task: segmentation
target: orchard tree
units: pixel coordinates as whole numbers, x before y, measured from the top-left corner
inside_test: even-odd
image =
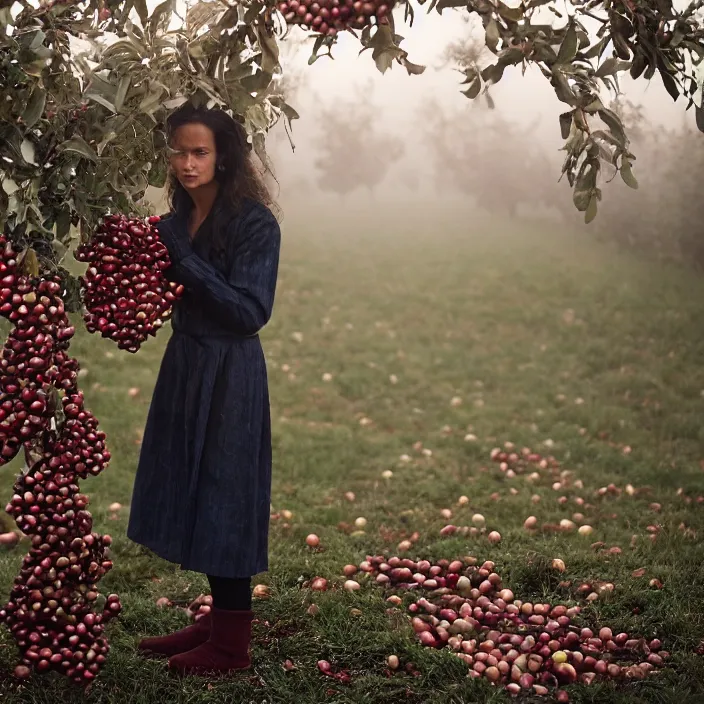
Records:
[[[83,0],[75,2],[0,0],[0,297],[0,311],[13,325],[0,358],[0,462],[5,463],[24,451],[25,464],[6,509],[32,542],[1,618],[10,629],[21,651],[16,676],[56,669],[77,682],[90,683],[100,671],[108,650],[104,623],[121,609],[117,596],[100,597],[96,583],[111,566],[107,554],[110,538],[93,532],[86,498],[76,481],[101,472],[110,458],[104,439],[77,386],[78,362],[67,354],[74,331],[66,315],[84,305],[87,324],[133,352],[159,325],[177,294],[162,279],[167,257],[151,222],[126,216],[147,215],[140,203],[148,186],[162,187],[166,178],[164,123],[169,113],[185,101],[224,107],[244,123],[263,168],[267,167],[266,134],[282,117],[289,121],[298,117],[279,91],[279,43],[294,23],[312,32],[311,62],[332,53],[338,32],[352,32],[383,73],[396,62],[415,75],[424,69],[410,61],[395,27],[402,15],[411,23],[418,8],[409,0],[289,0],[276,4],[259,0],[201,0],[184,9],[167,0],[150,11],[144,0]],[[683,93],[690,107],[698,99],[695,69],[704,52],[699,0],[677,12],[669,0],[592,0],[566,3],[567,15],[561,14],[552,0],[526,0],[511,8],[499,0],[431,0],[427,9],[480,17],[493,61],[484,67],[461,66],[467,98],[476,98],[511,68],[535,64],[567,108],[559,119],[566,153],[563,171],[573,189],[573,203],[591,221],[601,196],[599,175],[605,163],[618,170],[626,184],[636,186],[631,167],[634,158],[621,120],[601,93],[617,92],[618,76],[628,71],[634,78],[659,76],[673,99]],[[78,257],[89,264],[83,280],[71,277],[61,261],[81,241]],[[383,158],[373,166],[376,173],[403,148],[394,137],[382,138]],[[697,106],[697,123],[704,130],[704,116]],[[361,170],[354,179],[374,177]]]
[[[485,44],[496,60],[483,67],[471,61],[460,67],[467,89],[463,92],[470,100],[487,92],[491,85],[500,81],[507,68],[534,64],[553,87],[557,98],[569,108],[558,117],[566,155],[562,170],[573,190],[573,202],[577,209],[584,212],[586,223],[594,219],[602,194],[598,179],[603,167],[615,167],[628,187],[638,188],[632,169],[635,156],[631,151],[629,139],[619,115],[608,107],[609,100],[604,92],[613,99],[619,94],[618,75],[628,72],[632,78],[650,79],[657,73],[674,101],[681,95],[686,96],[688,109],[698,100],[696,118],[699,128],[704,131],[704,115],[696,70],[704,54],[704,29],[701,23],[702,0],[693,1],[681,12],[676,11],[671,1],[603,0],[564,3],[569,12],[566,17],[548,0],[529,0],[511,8],[499,0],[495,3],[485,0],[469,3],[439,0],[435,6],[441,11],[444,6],[462,6],[481,17],[485,32]],[[533,21],[546,10],[551,12],[560,22]]]
[[[144,1],[104,4],[103,0],[40,5],[2,0],[0,7],[0,270],[0,312],[13,324],[0,358],[0,463],[5,464],[23,452],[25,461],[6,509],[31,545],[0,618],[13,634],[21,655],[15,676],[55,670],[86,686],[98,675],[109,651],[104,627],[122,609],[117,595],[100,596],[97,582],[113,566],[108,557],[110,537],[96,533],[77,481],[101,473],[111,458],[103,435],[78,386],[78,362],[68,354],[74,331],[67,314],[84,306],[87,329],[107,335],[132,352],[163,323],[178,292],[169,286],[160,271],[169,264],[151,223],[117,214],[146,215],[139,202],[148,186],[163,187],[166,176],[164,123],[169,112],[187,100],[228,108],[244,123],[262,163],[266,165],[265,134],[281,116],[297,117],[276,91],[275,77],[280,71],[274,12],[260,3],[232,6],[218,2],[197,2],[180,21],[170,0],[148,12]],[[90,265],[83,279],[72,278],[62,261],[80,240],[77,257]]]
[[[420,120],[425,128],[425,140],[432,159],[433,181],[436,189],[443,192],[454,191],[474,198],[479,206],[491,212],[499,212],[515,217],[521,204],[564,210],[566,199],[560,199],[554,166],[542,144],[533,135],[538,119],[524,128],[507,119],[499,112],[477,102],[471,110],[461,109],[451,113],[435,100],[421,107]]]
[[[335,193],[343,198],[360,187],[366,188],[373,199],[376,187],[384,181],[390,168],[403,156],[405,150],[403,140],[395,134],[380,128],[375,107],[369,96],[372,88],[358,89],[357,95],[335,103],[319,111],[317,118],[320,123],[320,134],[325,134],[325,139],[320,141],[320,155],[315,162],[318,172],[317,184],[321,190]]]
[[[631,127],[635,145],[643,164],[639,193],[621,192],[623,184],[614,184],[614,195],[620,197],[607,199],[596,223],[598,236],[644,254],[684,263],[704,271],[704,203],[699,195],[699,176],[704,170],[704,151],[701,147],[701,134],[689,123],[662,126],[647,120],[641,107],[625,101],[619,101],[615,108],[622,116],[623,122]]]

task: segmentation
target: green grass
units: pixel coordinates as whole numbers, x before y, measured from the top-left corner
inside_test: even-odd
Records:
[[[382,590],[367,586],[353,596],[337,588],[319,596],[299,587],[299,579],[322,575],[339,583],[342,566],[376,552],[393,553],[401,536],[421,532],[413,554],[434,559],[471,555],[492,561],[518,597],[574,602],[575,595],[547,577],[536,557],[561,557],[567,565],[564,580],[604,579],[616,583],[615,593],[584,608],[583,620],[662,639],[672,656],[669,667],[645,682],[569,687],[573,703],[704,702],[704,661],[693,652],[704,635],[704,504],[686,503],[676,490],[703,495],[704,281],[682,271],[645,264],[569,234],[477,222],[466,226],[419,215],[410,225],[371,221],[339,232],[336,219],[312,232],[306,222],[287,222],[275,317],[263,335],[270,371],[275,461],[272,507],[294,512],[290,528],[271,522],[270,572],[254,580],[271,584],[272,599],[257,602],[252,671],[223,680],[173,679],[162,662],[139,660],[135,645],[142,635],[166,633],[187,622],[182,612],[155,608],[159,595],[183,601],[206,591],[206,578],[161,560],[126,540],[125,529],[139,442],[167,331],[132,357],[110,343],[80,332],[72,348],[84,367],[82,389],[108,436],[114,461],[100,477],[82,481],[98,531],[113,535],[114,570],[100,582],[102,593],[119,592],[125,610],[108,631],[112,649],[104,670],[86,697],[57,675],[36,676],[21,686],[10,677],[17,653],[7,631],[0,631],[0,702],[99,702],[116,704],[230,702],[500,702],[510,700],[504,691],[466,677],[466,666],[453,655],[418,647],[403,619],[387,614]],[[585,489],[566,489],[569,503],[560,506],[548,471],[533,485],[522,476],[508,480],[488,458],[491,448],[507,441],[553,454]],[[496,547],[483,538],[439,538],[443,507],[453,508],[453,522],[463,526],[479,511],[504,538]],[[560,534],[526,534],[521,523],[531,513],[544,522],[555,522],[580,510],[595,529],[591,538]],[[0,549],[0,593],[7,594],[25,551]],[[393,652],[416,663],[421,676],[385,676],[385,657]],[[345,686],[319,674],[315,663],[323,657],[350,670],[353,682]],[[594,492],[610,482],[650,491],[601,499]],[[368,518],[365,536],[351,537],[338,529],[338,522],[352,523],[358,515]],[[620,556],[607,558],[588,547],[597,539],[624,548]],[[3,502],[8,499],[17,465],[0,469]],[[325,550],[313,554],[303,542],[309,532],[320,534]],[[646,525],[663,525],[655,544],[646,539]],[[126,506],[113,521],[107,508],[115,500]],[[429,458],[412,447],[419,441],[433,452]],[[647,588],[653,576],[663,581],[662,591]],[[313,600],[321,607],[317,617],[305,613]],[[582,495],[591,508],[579,508],[572,499]],[[677,528],[683,522],[698,535],[692,538]],[[297,665],[292,673],[281,668],[287,657]],[[468,507],[456,506],[463,493],[471,498]],[[648,507],[655,500],[663,505],[659,515]],[[356,492],[354,505],[343,498],[346,491]],[[644,578],[630,576],[639,567],[647,569]]]

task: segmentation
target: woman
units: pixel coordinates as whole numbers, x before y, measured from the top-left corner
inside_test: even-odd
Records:
[[[162,362],[148,416],[134,488],[127,536],[167,560],[207,575],[213,599],[212,613],[190,626],[165,637],[142,639],[139,651],[169,657],[169,668],[181,673],[225,672],[250,667],[251,609],[251,577],[268,569],[268,536],[272,458],[269,402],[266,367],[258,332],[270,319],[274,300],[281,237],[278,222],[267,206],[272,201],[254,166],[244,129],[223,111],[184,106],[170,117],[167,127],[171,172],[170,189],[171,213],[156,225],[173,262],[166,275],[186,288],[184,295],[174,306],[171,337]]]

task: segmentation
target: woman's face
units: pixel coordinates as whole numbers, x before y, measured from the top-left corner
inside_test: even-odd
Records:
[[[170,164],[177,179],[187,191],[192,191],[211,183],[215,178],[217,156],[215,141],[215,136],[211,129],[200,123],[190,123],[175,129],[170,146],[171,150]]]

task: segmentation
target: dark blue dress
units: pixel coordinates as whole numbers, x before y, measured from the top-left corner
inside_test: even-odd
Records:
[[[266,365],[258,331],[269,321],[274,301],[281,237],[278,222],[266,206],[247,200],[236,214],[218,202],[191,242],[187,232],[187,211],[169,216],[172,234],[165,240],[173,261],[167,277],[185,285],[185,295],[175,304],[172,321],[173,332],[166,349],[151,402],[134,485],[127,537],[184,569],[229,578],[245,578],[267,570],[272,458],[270,413]]]

